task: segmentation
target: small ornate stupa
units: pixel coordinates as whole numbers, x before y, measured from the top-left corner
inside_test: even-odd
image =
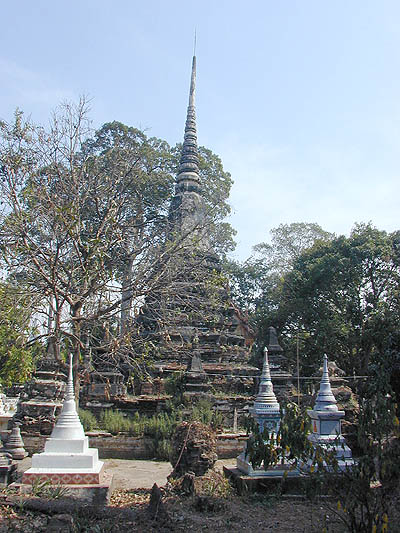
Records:
[[[4,446],[5,451],[11,455],[13,460],[22,460],[28,455],[24,447],[24,443],[20,431],[20,423],[16,422]]]
[[[265,429],[277,435],[280,423],[280,407],[274,392],[270,371],[268,356],[268,349],[264,347],[264,356],[263,367],[259,387],[259,391],[253,406],[250,410],[258,424],[261,433]]]
[[[339,465],[339,469],[343,469],[354,464],[351,451],[345,442],[341,432],[341,420],[345,415],[345,411],[339,411],[336,400],[332,392],[329,378],[328,367],[328,360],[326,355],[324,355],[323,364],[323,372],[319,391],[315,402],[314,409],[308,412],[311,419],[312,427],[312,432],[309,438],[310,442],[315,445],[320,445],[330,450],[335,450]]]
[[[103,464],[98,458],[98,449],[89,448],[88,438],[85,434],[76,409],[74,393],[72,366],[72,354],[70,358],[69,376],[66,395],[60,415],[52,432],[45,444],[45,449],[43,453],[32,455],[32,467],[23,474],[22,484],[30,484],[35,479],[49,480],[53,483],[57,483],[73,485],[96,485],[102,482]]]
[[[275,436],[278,432],[280,424],[280,407],[274,392],[271,377],[268,358],[268,349],[265,347],[263,365],[258,394],[250,411],[254,417],[259,427],[259,431],[262,432],[266,429],[270,435]],[[247,456],[247,442],[244,449],[237,459],[237,469],[249,476],[258,477],[256,476],[266,477],[283,475],[283,469],[287,469],[280,465],[278,468],[270,468],[266,470],[260,467],[254,469],[250,463]]]

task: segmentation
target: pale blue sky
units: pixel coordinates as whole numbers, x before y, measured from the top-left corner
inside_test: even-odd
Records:
[[[170,0],[70,1],[20,0],[13,3],[4,1],[0,2],[2,25],[0,40],[0,118],[10,119],[17,105],[36,121],[46,122],[52,109],[63,99],[76,100],[82,93],[91,96],[94,127],[115,119],[147,130],[148,134],[163,138],[173,145],[182,140],[188,92],[194,28],[197,27],[197,109],[199,142],[219,154],[235,182],[230,199],[234,210],[231,222],[238,232],[237,258],[245,259],[251,252],[252,246],[268,239],[270,229],[282,223],[299,222],[318,222],[325,230],[348,234],[354,223],[372,221],[379,229],[398,230],[400,135],[400,3],[396,0],[285,0],[212,1]]]

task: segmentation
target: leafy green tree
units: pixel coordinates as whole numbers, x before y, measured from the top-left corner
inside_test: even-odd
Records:
[[[330,242],[335,236],[325,231],[317,223],[292,223],[290,224],[282,224],[271,230],[271,243],[260,243],[254,247],[254,255],[242,263],[231,261],[225,261],[225,270],[229,277],[232,296],[241,308],[247,310],[250,315],[250,320],[257,335],[255,347],[260,349],[264,347],[267,339],[268,328],[273,325],[280,330],[283,325],[280,311],[282,290],[284,277],[291,269],[297,258],[306,250],[318,242]]]
[[[264,262],[271,270],[281,275],[289,271],[298,257],[306,250],[310,248],[317,242],[326,242],[331,241],[335,235],[324,230],[316,223],[295,222],[290,224],[280,224],[278,227],[271,230],[271,243],[261,243],[255,246],[254,250],[258,255],[260,260]]]
[[[37,343],[32,343],[31,338],[36,333],[31,325],[31,308],[29,300],[19,294],[15,288],[9,284],[1,283],[0,286],[0,384],[4,386],[9,386],[15,383],[23,383],[28,379],[33,369],[35,357],[38,355],[40,347]]]
[[[294,350],[295,337],[300,331],[303,372],[311,373],[318,363],[321,353],[325,353],[349,374],[365,374],[369,363],[381,357],[387,350],[398,346],[399,293],[400,267],[398,245],[399,233],[389,234],[378,230],[370,225],[357,224],[349,237],[339,237],[329,242],[319,242],[300,256],[293,264],[293,268],[284,278],[277,315],[277,322]]]

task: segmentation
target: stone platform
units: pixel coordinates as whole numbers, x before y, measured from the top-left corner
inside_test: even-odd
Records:
[[[290,475],[285,476],[284,472],[270,472],[268,476],[262,475],[246,475],[237,468],[233,467],[223,466],[223,473],[235,487],[240,494],[259,492],[264,492],[272,494],[282,494],[300,496],[304,495],[305,484],[308,477],[297,472]]]
[[[49,481],[53,484],[72,485],[97,485],[102,483],[106,476],[103,466],[103,463],[100,463],[98,468],[92,469],[87,469],[86,473],[83,468],[78,472],[74,469],[57,469],[53,472],[48,468],[31,468],[23,474],[22,481],[23,484],[31,484],[36,480],[45,481]]]

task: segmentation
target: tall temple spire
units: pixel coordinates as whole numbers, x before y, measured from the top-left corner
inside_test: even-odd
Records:
[[[196,65],[196,56],[193,56],[190,88],[184,137],[177,180],[178,184],[181,180],[199,181],[199,177],[198,175],[199,169],[198,165],[197,136],[195,104]]]
[[[187,236],[196,246],[205,250],[210,250],[210,245],[206,230],[206,214],[199,173],[199,163],[197,141],[197,135],[195,105],[196,63],[196,57],[194,54],[192,64],[189,98],[181,156],[175,187],[175,193],[172,199],[169,212],[170,235]]]

